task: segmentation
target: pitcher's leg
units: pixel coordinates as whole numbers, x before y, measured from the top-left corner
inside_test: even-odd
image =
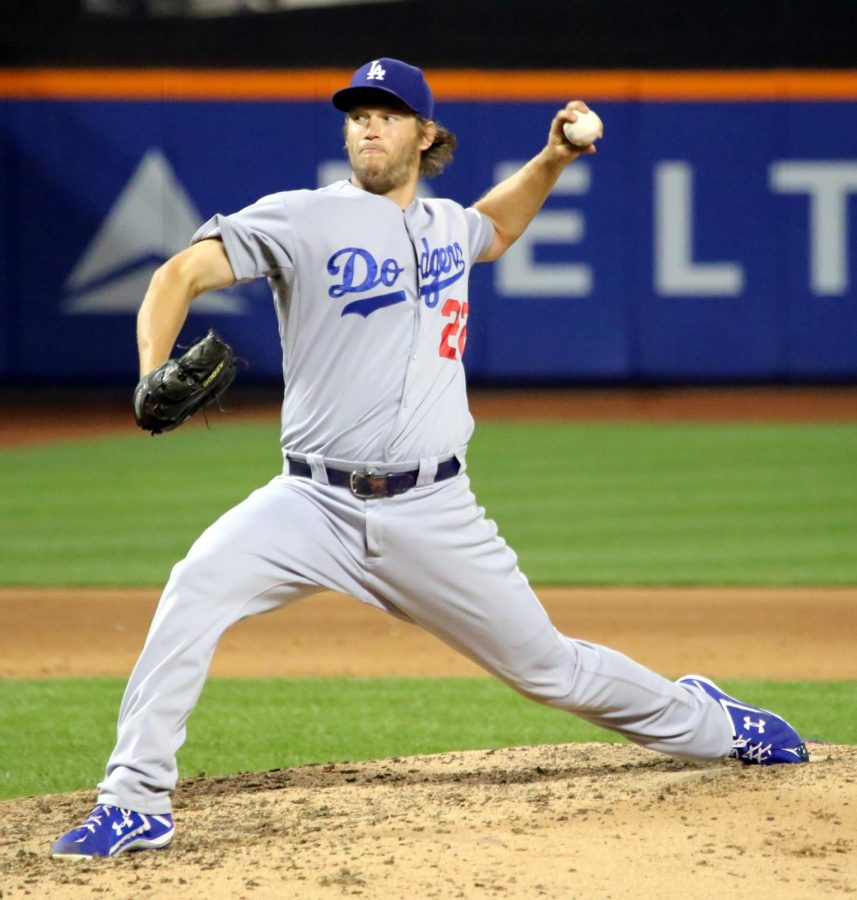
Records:
[[[348,580],[348,551],[343,544],[348,524],[344,522],[334,537],[322,511],[293,485],[276,479],[220,518],[199,538],[183,561],[177,564],[165,589],[141,655],[128,684],[120,710],[117,741],[100,788],[98,803],[129,808],[142,813],[162,814],[170,811],[170,794],[177,781],[176,754],[185,739],[185,724],[200,695],[215,648],[223,632],[240,619],[277,608],[320,590],[318,576],[327,571],[325,586],[347,591],[355,588]]]
[[[204,582],[195,581],[194,568],[185,561],[176,568],[164,592],[144,648],[129,679],[120,708],[117,726],[117,742],[107,764],[105,777],[99,786],[98,803],[127,808],[149,814],[163,814],[171,811],[170,795],[177,782],[176,754],[185,741],[187,720],[199,699],[217,643],[224,632],[234,623],[247,616],[267,612],[318,591],[318,587],[286,586],[250,600],[238,593],[230,593],[228,581],[223,585],[224,591],[205,590]],[[209,618],[213,606],[218,607],[218,613]]]
[[[468,490],[460,484],[424,494],[416,531],[408,526],[404,503],[385,507],[386,524],[383,530],[384,557],[380,568],[378,590],[390,590],[390,600],[416,622],[530,698],[576,714],[644,746],[676,756],[699,759],[715,759],[728,755],[732,741],[720,708],[614,650],[560,635],[517,566],[517,557],[497,534],[495,524],[485,519]]]
[[[725,757],[731,749],[731,736],[726,728],[721,709],[615,650],[563,636],[554,629],[538,599],[527,586],[526,595],[514,600],[515,588],[496,585],[490,595],[461,593],[450,606],[450,593],[443,596],[397,592],[391,600],[402,608],[411,619],[527,697],[577,715],[593,723],[616,732],[641,745],[681,758],[705,760]],[[471,607],[467,613],[461,603]]]
[[[548,699],[548,703],[576,714],[597,725],[616,731],[635,743],[680,758],[703,760],[721,759],[729,754],[733,742],[720,709],[682,686],[658,674],[621,653],[606,647],[560,635],[561,640],[576,657],[574,685],[569,695],[558,700]]]

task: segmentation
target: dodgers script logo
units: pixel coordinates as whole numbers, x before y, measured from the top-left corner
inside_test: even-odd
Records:
[[[367,249],[356,247],[346,247],[335,252],[329,259],[326,266],[328,273],[339,278],[327,291],[331,299],[340,299],[348,295],[365,294],[379,288],[395,288],[405,268],[392,258],[388,258],[379,263]],[[422,249],[418,256],[419,294],[429,309],[437,306],[441,292],[461,278],[465,272],[465,262],[463,250],[458,242],[432,249],[424,237],[421,241]],[[366,317],[377,310],[406,301],[406,291],[400,288],[373,294],[350,301],[341,310],[341,316],[353,313]]]
[[[364,293],[380,286],[392,287],[404,269],[392,258],[386,259],[379,265],[372,254],[363,248],[355,247],[348,247],[335,252],[328,261],[327,270],[330,275],[341,275],[341,280],[330,287],[328,293],[331,298],[338,299],[348,294]],[[341,310],[341,317],[353,312],[366,317],[378,309],[405,301],[406,297],[404,290],[398,290],[352,301]]]
[[[437,305],[441,292],[461,278],[465,268],[464,256],[461,246],[458,242],[435,249],[430,249],[427,241],[424,237],[421,242],[423,248],[419,257],[420,279],[420,293],[429,308],[433,308]]]

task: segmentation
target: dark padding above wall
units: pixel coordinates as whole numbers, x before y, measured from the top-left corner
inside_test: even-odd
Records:
[[[406,57],[429,67],[604,69],[609,68],[853,68],[857,62],[853,36],[857,22],[857,3],[851,0],[755,0],[739,3],[686,0],[418,0],[208,19],[117,18],[82,14],[77,0],[5,0],[0,11],[0,66],[132,66],[289,68],[354,65],[379,55]]]

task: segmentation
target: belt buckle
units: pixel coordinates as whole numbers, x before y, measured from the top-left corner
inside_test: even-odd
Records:
[[[349,486],[352,493],[360,499],[367,499],[393,496],[389,490],[387,476],[378,474],[377,470],[370,467],[363,471],[351,471],[349,479]],[[371,486],[373,481],[380,483],[376,489],[367,489],[361,485],[361,478],[365,486]]]

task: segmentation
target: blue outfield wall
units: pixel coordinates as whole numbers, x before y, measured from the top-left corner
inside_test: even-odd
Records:
[[[857,306],[854,215],[857,192],[857,102],[615,102],[595,102],[607,132],[597,155],[570,166],[527,234],[502,260],[474,271],[466,362],[471,378],[527,380],[849,380],[857,378]],[[0,315],[0,375],[1,379],[136,377],[134,315],[155,265],[185,245],[196,226],[215,212],[231,212],[270,192],[329,183],[344,174],[340,114],[323,102],[4,101],[0,102]],[[467,204],[540,149],[555,103],[447,102],[440,104],[440,119],[460,137],[455,164],[428,189]],[[279,345],[268,286],[261,282],[199,299],[184,333],[189,339],[213,325],[250,361],[247,377],[274,378],[280,373]]]

